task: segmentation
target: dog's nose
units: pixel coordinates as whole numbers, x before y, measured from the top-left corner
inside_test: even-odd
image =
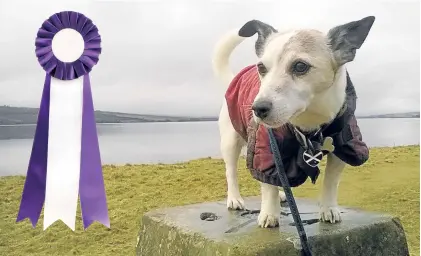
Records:
[[[252,105],[252,109],[257,117],[261,118],[262,119],[266,118],[269,114],[269,113],[272,108],[272,103],[269,101],[257,101]]]

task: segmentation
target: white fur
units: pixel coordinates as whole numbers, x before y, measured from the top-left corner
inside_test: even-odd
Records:
[[[340,212],[338,208],[337,201],[338,185],[339,187],[340,177],[345,166],[345,163],[333,154],[328,154],[327,159],[327,165],[325,171],[321,200],[321,206],[320,217],[322,221],[334,223],[341,221]]]
[[[322,123],[326,123],[337,115],[337,110],[341,108],[346,96],[345,92],[346,86],[346,68],[342,65],[337,72],[335,78],[334,85],[325,91],[319,93],[317,97],[309,104],[306,111],[299,116],[291,118],[290,122],[294,125],[301,128],[304,131],[309,131],[315,128],[313,124]]]
[[[312,84],[298,84],[298,88],[284,89],[279,87],[282,82],[279,77],[283,78],[282,67],[272,56],[278,56],[283,46],[295,32],[290,32],[268,41],[277,42],[269,45],[261,60],[274,71],[262,80],[261,89],[256,97],[260,99],[266,97],[276,101],[274,104],[276,113],[272,123],[260,122],[267,126],[278,127],[287,121],[305,130],[311,130],[332,119],[340,109],[345,99],[345,69],[343,66],[337,73],[332,86],[321,93],[315,94],[312,88],[308,89],[310,95],[300,97],[300,93],[306,94],[304,87]],[[219,117],[219,127],[221,139],[221,149],[226,168],[226,174],[228,189],[227,207],[231,209],[244,209],[245,205],[239,191],[237,175],[237,164],[241,149],[246,143],[233,127],[229,116],[226,102],[224,100]],[[321,220],[333,223],[340,221],[340,213],[337,207],[337,189],[341,173],[345,164],[332,154],[329,153],[321,200],[321,209],[320,216]],[[229,67],[229,57],[231,53],[244,39],[238,35],[237,29],[223,38],[218,44],[214,53],[213,64],[214,71],[217,77],[222,80],[227,87],[234,76]],[[261,183],[261,193],[262,197],[261,210],[258,220],[259,227],[273,227],[279,225],[280,211],[280,198],[285,199],[284,193],[279,191],[277,186]],[[275,89],[278,93],[278,98],[270,98]],[[300,111],[299,115],[293,112]],[[287,106],[281,105],[287,102]]]
[[[217,77],[222,80],[223,83],[227,86],[231,81],[234,77],[234,75],[231,71],[229,67],[229,59],[231,52],[246,38],[238,36],[238,30],[233,30],[228,33],[220,39],[215,47],[215,50],[213,56],[212,62],[213,66],[213,70],[216,76]]]
[[[279,225],[280,211],[280,204],[278,187],[268,184],[261,182],[261,195],[262,199],[261,204],[261,211],[258,217],[258,225],[263,228],[271,227],[275,227]]]
[[[241,196],[238,185],[237,172],[237,167],[238,159],[240,155],[242,147],[245,145],[245,141],[241,137],[235,130],[232,125],[229,116],[226,102],[224,101],[220,114],[219,119],[219,124],[221,143],[220,141],[222,156],[225,161],[227,185],[228,189],[227,194],[228,195],[227,202],[227,207],[230,209],[245,209],[244,201]]]

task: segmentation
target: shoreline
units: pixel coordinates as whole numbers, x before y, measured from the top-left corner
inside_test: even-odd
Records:
[[[205,161],[209,160],[214,161],[222,161],[222,157],[213,157],[207,156],[209,157],[204,157],[187,160],[183,160],[170,162],[160,162],[152,163],[148,162],[130,163],[124,163],[104,164],[102,165],[103,169],[108,168],[116,168],[133,167],[154,166],[158,166],[162,167],[167,166],[183,164],[188,164],[195,161]],[[369,147],[370,151],[373,150],[390,150],[403,148],[407,148],[420,147],[420,144],[413,144],[411,145],[404,145],[385,147]],[[0,175],[0,180],[9,177],[27,177],[23,174],[17,174],[15,175]],[[240,161],[246,160],[243,154],[240,157]],[[322,158],[326,160],[326,157]],[[370,157],[369,159],[368,161],[370,161]]]
[[[184,123],[205,122],[217,122],[218,118],[214,119],[196,120],[187,120],[171,121],[167,120],[159,121],[153,120],[149,121],[129,122],[110,122],[112,123],[106,122],[98,122],[95,124],[100,125],[105,125],[126,124],[132,124],[153,123]],[[356,117],[358,121],[358,119],[420,119],[420,117],[379,117],[359,116],[361,117]],[[5,127],[24,126],[34,126],[37,124],[35,123],[24,123],[20,124],[0,124],[0,127]]]

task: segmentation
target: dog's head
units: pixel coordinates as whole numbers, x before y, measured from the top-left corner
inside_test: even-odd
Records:
[[[261,86],[252,106],[254,117],[256,121],[270,127],[275,128],[289,122],[293,119],[305,115],[314,102],[322,98],[317,95],[324,95],[322,100],[326,100],[326,91],[331,90],[335,85],[335,77],[344,64],[351,61],[355,58],[356,50],[360,48],[367,36],[375,19],[371,16],[363,19],[335,27],[326,34],[316,30],[297,30],[289,32],[280,33],[271,26],[255,19],[248,22],[239,30],[239,35],[243,37],[250,37],[257,33],[258,37],[255,45],[256,53],[259,58],[257,66],[261,82]],[[340,97],[344,98],[345,90],[342,90]]]

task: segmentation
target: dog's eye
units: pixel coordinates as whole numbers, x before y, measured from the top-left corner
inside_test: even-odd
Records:
[[[268,71],[266,67],[265,67],[263,63],[258,63],[257,66],[258,71],[261,76],[264,76]]]
[[[297,75],[302,75],[306,73],[307,73],[310,68],[310,65],[306,63],[301,61],[298,61],[294,63],[292,67],[292,72]]]

